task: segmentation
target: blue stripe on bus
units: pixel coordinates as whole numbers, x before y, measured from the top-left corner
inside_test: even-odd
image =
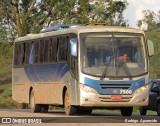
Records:
[[[131,90],[132,90],[132,95],[135,91],[135,90],[143,86],[144,86],[145,82],[145,79],[143,78],[139,80],[125,81],[107,81],[95,80],[87,78],[86,77],[84,81],[86,85],[91,87],[95,89],[96,89],[96,91],[100,94],[114,94],[113,91],[114,90],[118,91],[117,92],[116,94],[120,94],[120,89],[115,89],[117,88],[113,89],[102,89],[100,84],[103,84],[107,86],[107,84],[111,84],[115,85],[116,83],[116,85],[121,84],[119,85],[124,84],[124,85],[127,84],[131,84],[130,88],[128,89]]]
[[[28,66],[24,68],[25,70],[25,72],[30,82],[59,82],[61,80],[65,73],[69,71],[69,68],[67,64],[48,64],[50,65],[36,66]]]

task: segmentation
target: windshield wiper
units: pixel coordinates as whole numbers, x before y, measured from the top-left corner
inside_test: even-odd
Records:
[[[106,73],[110,65],[111,64],[107,63],[101,77],[100,76],[100,80],[102,80],[106,77]]]
[[[121,68],[124,70],[130,80],[132,80],[132,77],[127,65],[126,64],[124,61],[118,60],[117,59],[118,63],[118,70]],[[118,73],[118,72],[119,71],[115,72]]]

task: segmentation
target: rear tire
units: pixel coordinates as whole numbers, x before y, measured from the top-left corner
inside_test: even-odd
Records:
[[[133,111],[133,107],[123,107],[122,109],[121,107],[121,112],[122,116],[131,116]]]
[[[39,104],[35,104],[34,91],[32,89],[30,96],[30,105],[31,111],[32,113],[36,113],[41,112],[41,107],[43,107]]]
[[[47,105],[43,104],[41,110],[42,113],[47,113],[49,108],[49,105]]]
[[[160,103],[159,101],[157,108],[157,115],[160,116]]]
[[[146,108],[142,106],[141,108],[140,106],[140,114],[142,115],[146,115],[147,111],[147,109]]]
[[[64,106],[66,115],[72,115],[76,114],[77,110],[75,106],[71,105],[70,97],[67,91],[65,93],[64,102]]]

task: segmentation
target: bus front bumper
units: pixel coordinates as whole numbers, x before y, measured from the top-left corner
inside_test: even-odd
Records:
[[[121,100],[112,100],[111,97],[112,96],[114,95],[101,95],[96,93],[86,92],[84,90],[80,89],[80,106],[84,106],[97,107],[117,107],[138,106],[146,106],[148,105],[149,97],[148,99],[149,93],[148,91],[145,92],[135,93],[131,95],[122,95],[121,94],[122,98]]]

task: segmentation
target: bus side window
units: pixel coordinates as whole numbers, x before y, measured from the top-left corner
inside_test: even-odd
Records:
[[[64,38],[60,38],[59,47],[59,60],[62,61],[66,61],[67,59],[67,37],[65,36],[62,37]]]
[[[55,38],[51,38],[50,40],[49,49],[49,61],[52,62],[56,62],[57,50],[57,42]]]
[[[43,63],[44,61],[44,49],[45,45],[44,40],[40,40],[40,63]]]
[[[19,66],[21,61],[20,62],[21,58],[21,55],[20,57],[21,51],[21,44],[15,44],[15,48],[14,59],[14,64],[15,66]]]
[[[29,59],[29,64],[33,64],[34,63],[35,53],[35,43],[33,41],[31,44],[30,56]]]
[[[26,48],[25,50],[26,46],[25,47],[26,43],[22,43],[22,53],[21,51],[22,59],[22,65],[26,64],[25,63],[25,54]]]
[[[39,61],[39,41],[36,41],[35,44],[35,52],[34,63],[38,63]]]
[[[49,46],[49,41],[50,40],[46,39],[44,45],[44,62],[48,62],[48,54],[49,48],[48,50]]]
[[[67,36],[66,39],[66,59],[68,63],[70,53],[69,48],[70,41],[69,40],[69,36]]]
[[[30,42],[26,42],[25,47],[25,64],[29,64],[29,60],[30,52]]]
[[[57,37],[57,48],[56,57],[56,61],[59,61],[60,60],[59,56],[59,52],[60,48],[59,50],[60,46],[60,37]]]

